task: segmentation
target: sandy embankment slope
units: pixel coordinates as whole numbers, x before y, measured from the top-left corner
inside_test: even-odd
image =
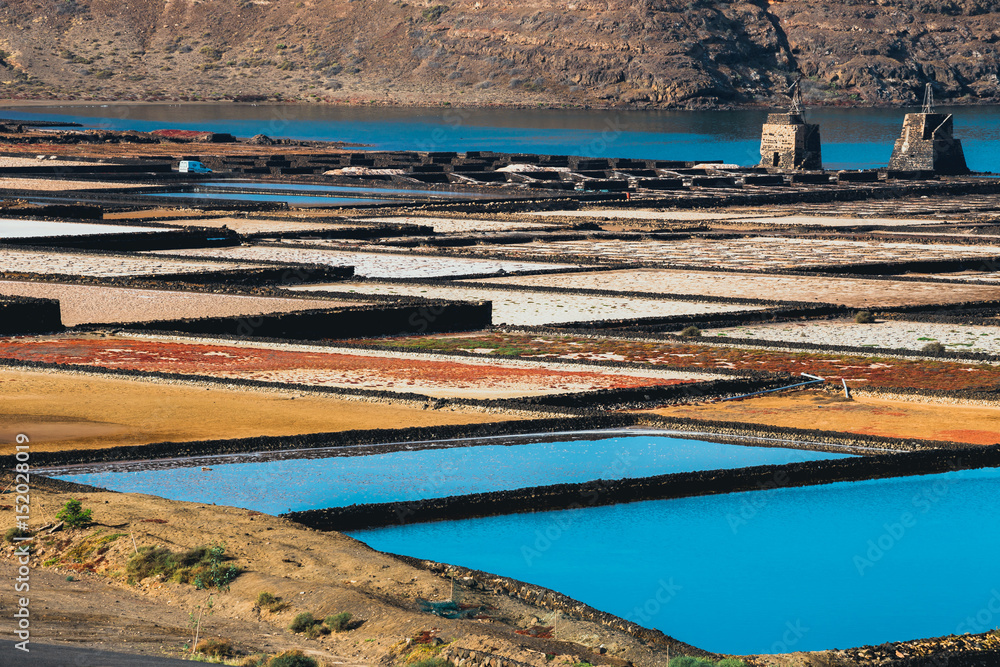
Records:
[[[315,531],[286,520],[241,509],[171,501],[147,495],[65,490],[70,485],[33,478],[31,525],[36,528],[51,521],[65,500],[75,496],[93,511],[94,526],[80,530],[65,530],[40,537],[32,573],[32,640],[47,643],[70,642],[77,645],[150,655],[178,655],[189,638],[188,615],[206,602],[209,592],[152,577],[130,586],[126,581],[125,564],[137,547],[160,546],[179,551],[203,545],[222,544],[243,572],[226,591],[213,591],[213,614],[204,616],[202,636],[226,638],[243,652],[272,652],[299,647],[331,664],[394,664],[410,651],[405,639],[434,628],[440,638],[462,647],[502,655],[538,666],[586,662],[624,667],[626,658],[641,666],[658,664],[663,661],[635,640],[591,623],[560,620],[559,639],[608,646],[617,657],[601,656],[578,644],[520,636],[513,629],[539,621],[552,625],[550,612],[459,584],[462,602],[488,607],[486,620],[450,620],[417,611],[415,599],[448,600],[452,593],[451,581],[444,575],[412,566],[340,534]],[[294,616],[308,610],[319,618],[346,610],[363,623],[356,629],[311,641],[286,629]],[[253,604],[261,590],[280,596],[291,605],[278,613],[262,611]],[[95,534],[102,536],[118,535],[103,554],[85,549],[67,553]],[[5,542],[0,549],[0,577],[14,572],[13,548]],[[14,525],[13,511],[0,513],[0,531]],[[7,634],[14,628],[7,613],[0,620],[0,632]],[[10,473],[0,475],[3,487],[11,481]],[[546,654],[556,654],[555,662],[546,661]]]

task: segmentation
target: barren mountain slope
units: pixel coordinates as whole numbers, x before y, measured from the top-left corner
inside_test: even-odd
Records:
[[[859,2],[719,2],[714,0],[570,1],[431,0],[427,2],[342,0],[9,0],[0,4],[0,43],[5,67],[0,70],[8,95],[112,99],[181,99],[260,96],[348,102],[560,105],[708,106],[781,100],[788,84],[799,72],[807,77],[809,97],[814,102],[914,102],[926,81],[937,81],[938,96],[974,101],[995,100],[1000,94],[996,48],[1000,1],[957,0],[944,4],[906,0]]]

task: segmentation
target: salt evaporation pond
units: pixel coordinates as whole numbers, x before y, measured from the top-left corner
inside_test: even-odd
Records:
[[[174,198],[249,201],[274,202],[284,202],[290,205],[313,206],[331,206],[394,203],[390,200],[378,199],[341,197],[333,196],[315,196],[271,194],[233,193],[199,192],[186,191],[182,192],[162,192],[148,193],[149,196]]]
[[[350,533],[378,550],[471,567],[547,587],[707,650],[738,654],[834,649],[900,640],[992,630],[1000,621],[1000,569],[996,555],[1000,552],[1000,469],[984,469],[923,476],[635,503],[623,505],[392,527]]]
[[[218,457],[144,463],[124,472],[121,465],[57,470],[58,478],[119,491],[147,493],[177,500],[238,506],[273,514],[285,512],[359,504],[404,501],[553,484],[657,475],[669,473],[839,458],[849,455],[795,449],[733,445],[652,435],[606,437],[608,433],[594,433],[594,439],[557,440],[549,435],[547,441],[518,444],[486,444],[497,440],[471,441],[477,446],[453,446],[369,453],[350,447],[292,454],[310,457],[263,460],[232,462],[235,457]],[[427,447],[429,443],[412,443],[409,447]]]
[[[197,184],[197,188],[234,188],[264,190],[281,190],[318,193],[351,193],[376,196],[387,194],[393,194],[414,196],[421,195],[431,195],[451,197],[480,198],[491,196],[482,194],[458,191],[414,189],[400,189],[346,186],[332,186],[317,184],[274,183],[265,183],[249,181],[222,181],[218,182],[201,182]]]
[[[7,219],[0,219],[0,238],[25,238],[59,236],[77,236],[103,234],[145,233],[169,231],[169,229],[161,227],[144,227],[100,224],[82,223],[71,223],[33,220]]]

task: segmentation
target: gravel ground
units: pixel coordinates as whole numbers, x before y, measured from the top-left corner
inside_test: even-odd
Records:
[[[937,225],[944,224],[943,220],[927,219],[864,218],[850,217],[832,217],[808,215],[804,216],[746,218],[740,223],[797,226],[823,226],[834,227],[857,226],[879,226],[883,227]]]
[[[629,270],[532,276],[516,276],[478,279],[482,282],[603,290],[609,291],[686,294],[842,304],[851,307],[864,307],[935,304],[996,299],[999,295],[994,287],[982,285],[951,285],[944,289],[940,283],[857,279],[830,277],[792,276],[648,269]]]
[[[815,344],[891,348],[918,350],[936,340],[952,350],[1000,354],[1000,327],[990,326],[926,323],[920,322],[880,321],[873,324],[858,324],[850,320],[792,323],[712,329],[703,330],[704,337],[723,336]]]
[[[925,277],[974,282],[1000,282],[1000,271],[988,272],[968,271],[966,272],[927,274],[910,274],[915,277]],[[950,285],[947,289],[953,289]]]
[[[521,230],[541,230],[558,229],[561,225],[518,221],[514,220],[509,221],[473,219],[464,219],[402,216],[398,217],[368,218],[364,222],[371,222],[411,224],[431,226],[436,233],[464,233]]]
[[[0,249],[0,272],[8,271],[44,275],[75,275],[95,277],[120,277],[182,273],[198,273],[210,271],[261,268],[253,263],[235,264],[167,259],[156,257],[137,257],[93,255],[81,253],[64,253],[40,251]]]
[[[441,287],[415,284],[399,285],[382,285],[362,283],[336,283],[324,286],[295,286],[295,291],[330,290],[369,294],[413,296],[426,298],[460,300],[491,300],[493,304],[493,324],[532,326],[570,322],[680,315],[684,314],[757,310],[761,307],[640,298],[573,295],[543,292],[510,291],[502,289],[487,289],[467,287]]]
[[[247,260],[263,260],[301,264],[305,263],[355,267],[355,275],[373,278],[427,278],[474,274],[489,275],[504,271],[508,273],[532,270],[567,268],[574,265],[547,263],[468,259],[442,256],[373,253],[264,246],[242,246],[222,248],[161,251],[156,253],[208,258],[214,257]]]
[[[642,241],[596,240],[540,242],[492,246],[497,253],[538,257],[565,255],[578,255],[618,262],[639,261],[681,265],[755,269],[793,269],[813,266],[844,265],[878,262],[922,261],[971,257],[1000,256],[1000,246],[928,245],[921,244],[767,237],[763,236],[728,240],[698,239],[675,241]]]
[[[93,162],[49,159],[47,156],[41,156],[34,158],[4,156],[0,156],[0,167],[50,166],[74,166],[93,165]]]
[[[127,189],[148,187],[148,183],[132,183],[108,181],[92,181],[65,179],[19,178],[6,177],[8,178],[0,178],[0,189],[6,189],[32,191],[57,191],[107,189]]]
[[[622,219],[681,221],[719,220],[735,219],[751,217],[755,215],[759,217],[759,212],[733,213],[721,213],[706,211],[675,210],[625,209],[590,209],[586,210],[558,211],[541,211],[531,212],[530,215],[545,217],[613,218]]]
[[[70,326],[86,323],[113,323],[185,318],[236,316],[360,305],[357,301],[339,301],[316,299],[289,299],[189,292],[150,290],[67,284],[0,281],[0,295],[59,299],[63,325]]]

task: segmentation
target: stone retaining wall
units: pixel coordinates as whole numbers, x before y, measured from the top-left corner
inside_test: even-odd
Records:
[[[536,667],[536,666],[504,657],[476,650],[452,646],[446,646],[439,655],[457,667]]]
[[[577,484],[560,484],[406,502],[361,504],[345,507],[290,512],[282,516],[317,529],[346,531],[401,524],[474,518],[519,513],[587,508],[622,503],[779,488],[788,488],[841,482],[938,473],[983,467],[1000,467],[1000,445],[947,450],[933,450],[778,465],[755,466],[746,468],[678,473],[633,479],[599,480]]]
[[[19,334],[49,333],[63,330],[59,302],[53,299],[44,299],[28,297],[8,296],[0,296],[0,335]]]

